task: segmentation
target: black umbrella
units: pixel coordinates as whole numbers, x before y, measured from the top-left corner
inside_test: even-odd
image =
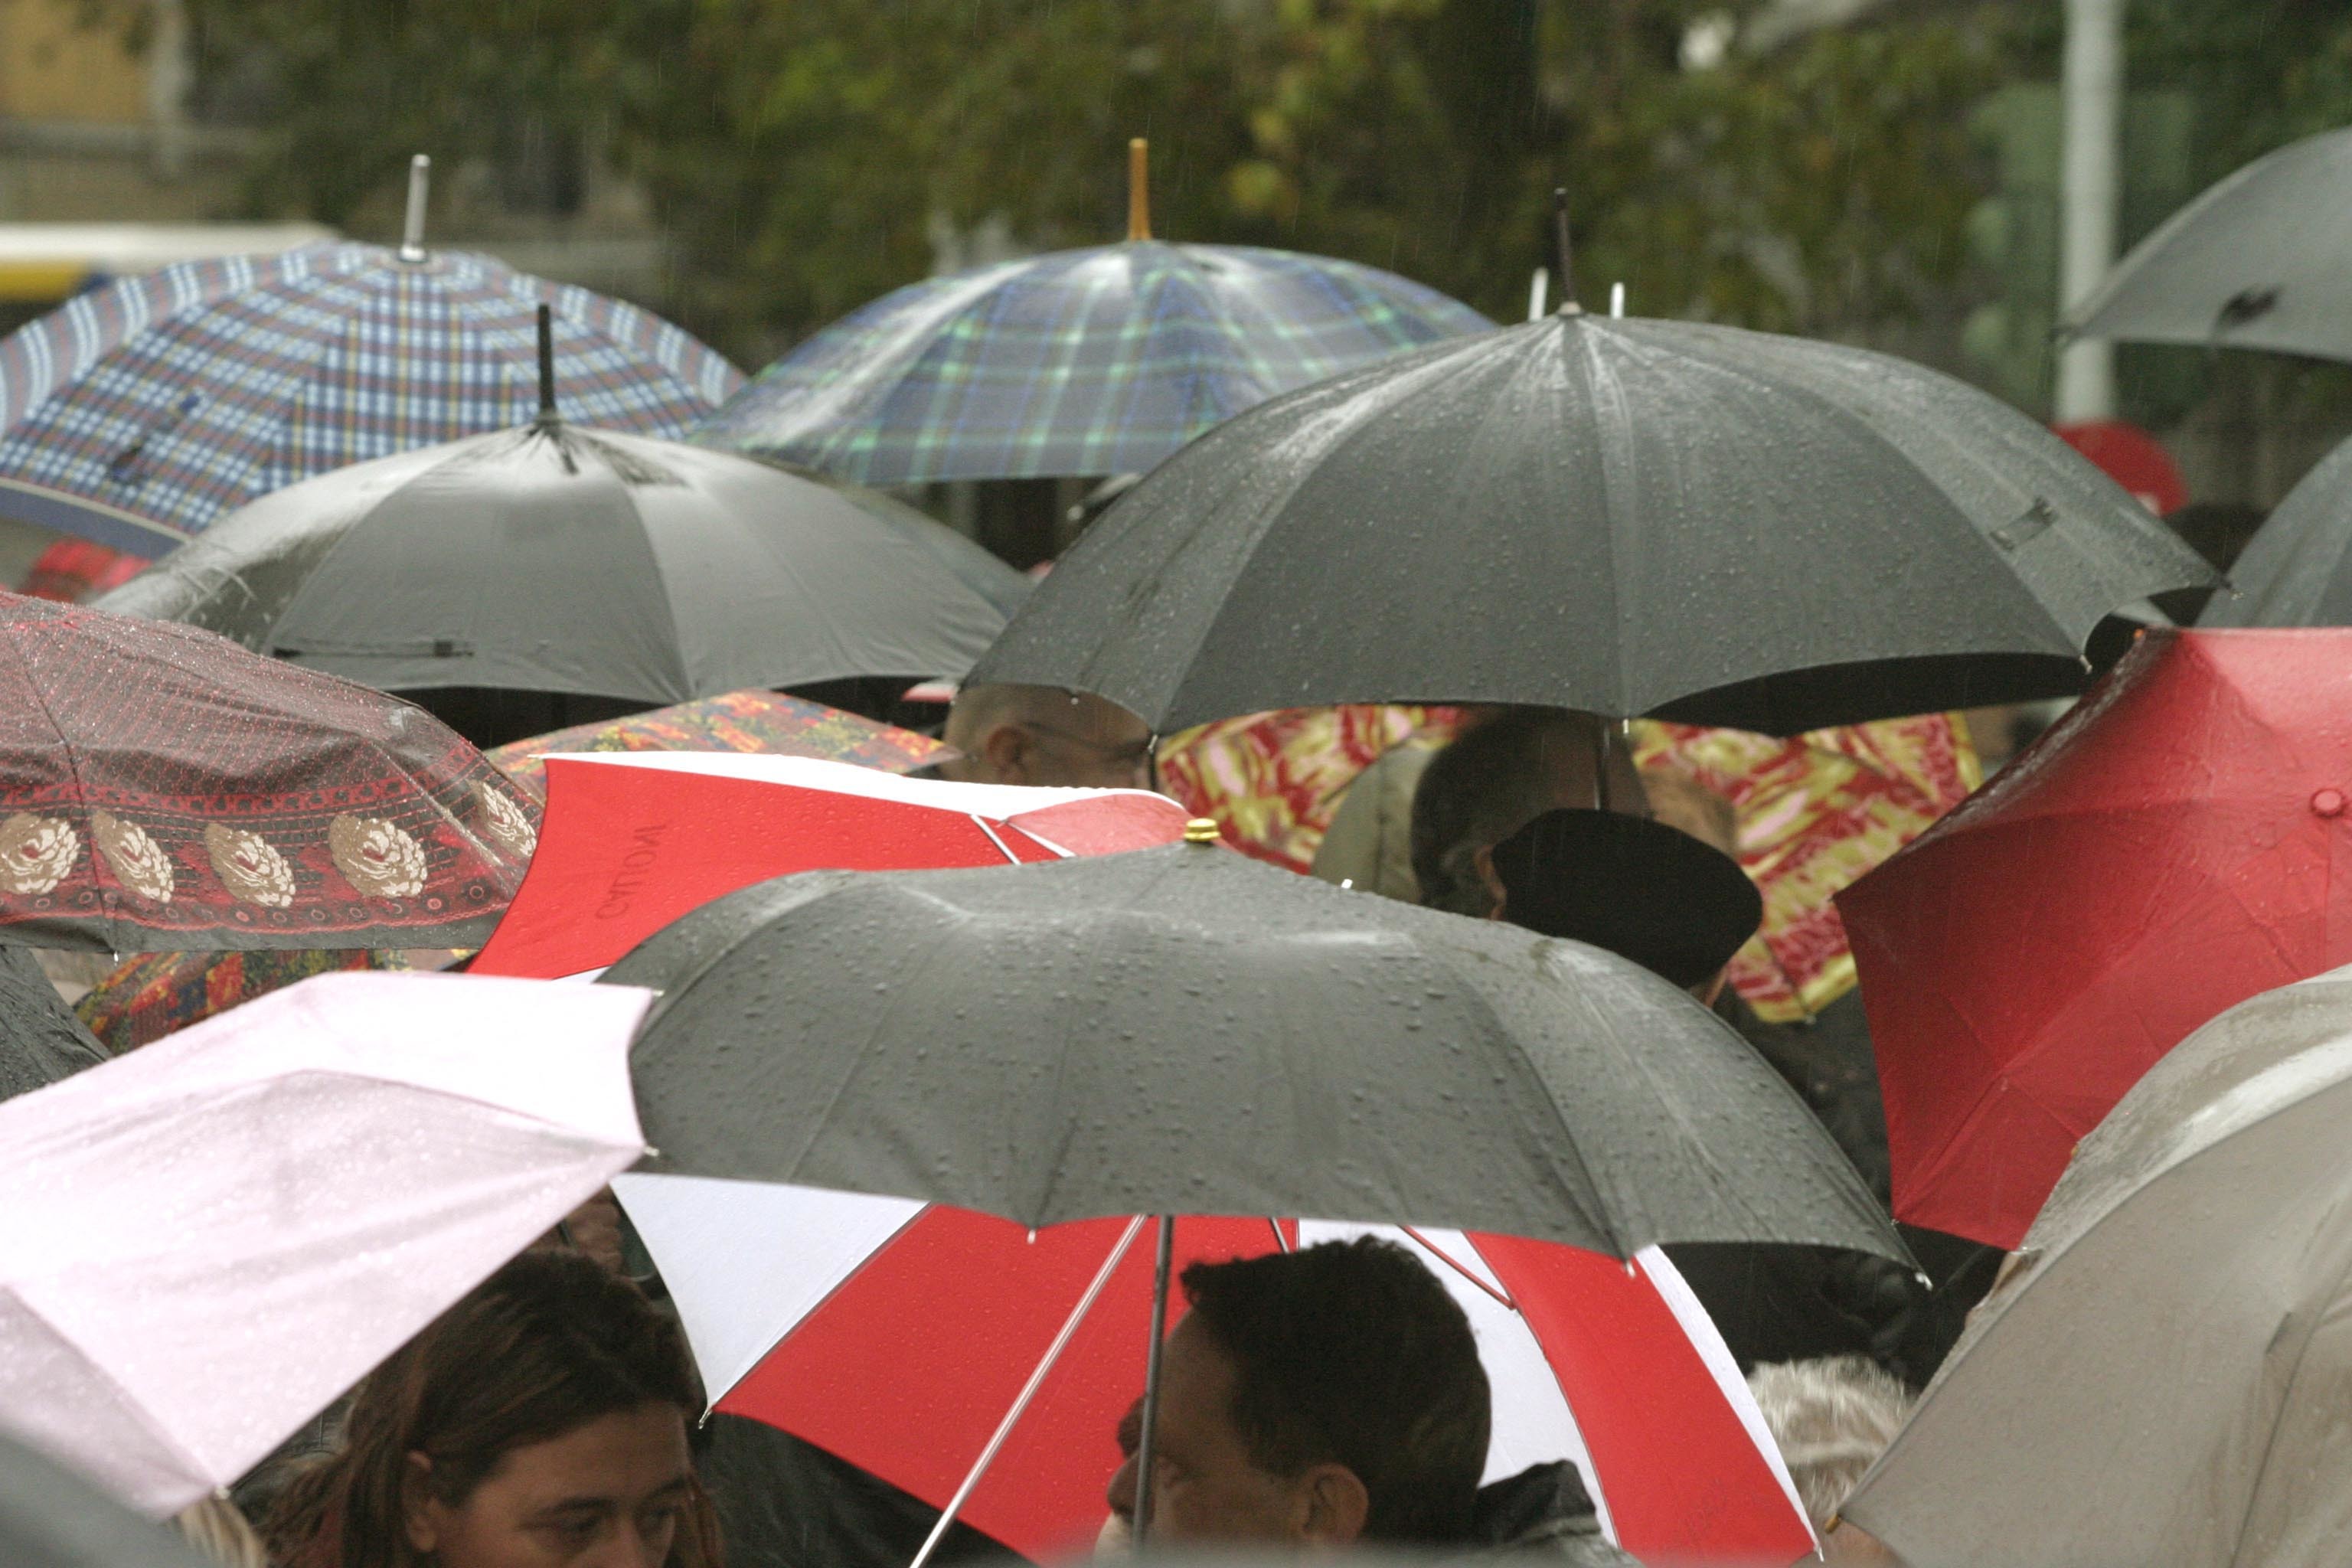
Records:
[[[0,947],[0,1100],[38,1089],[107,1060],[110,1055],[63,1002],[31,952],[19,948]]]
[[[574,427],[557,416],[543,360],[541,416],[529,426],[345,468],[287,488],[243,508],[103,600],[110,610],[194,623],[278,657],[391,691],[456,688],[574,693],[659,706],[752,687],[780,688],[857,677],[960,677],[1026,595],[1028,581],[968,541],[899,503],[732,455],[647,437]]]
[[[2208,600],[2198,624],[2208,627],[2281,627],[2352,626],[2352,441],[2336,447],[2303,478],[2252,536],[2231,570],[2235,593],[2221,591]]]
[[[1420,700],[1530,703],[1790,733],[1831,723],[2066,692],[2084,679],[2081,649],[2103,616],[2152,592],[2214,581],[2210,568],[2095,468],[2025,416],[1952,378],[1857,348],[1694,323],[1598,318],[1570,309],[1543,320],[1430,348],[1318,384],[1238,416],[1155,469],[1070,552],[969,678],[1083,688],[1124,705],[1164,731],[1253,710],[1350,701]]]
[[[207,1568],[204,1561],[164,1528],[142,1519],[78,1476],[11,1440],[0,1436],[0,1563],[10,1568]]]

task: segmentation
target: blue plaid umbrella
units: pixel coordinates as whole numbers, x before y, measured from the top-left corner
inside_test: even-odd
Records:
[[[690,335],[635,306],[517,272],[483,256],[441,251],[404,263],[390,248],[328,242],[276,255],[194,261],[121,279],[83,295],[0,342],[0,512],[152,558],[253,498],[329,468],[527,422],[537,407],[536,307],[552,307],[557,374],[579,423],[676,437],[742,384],[739,372]]]
[[[698,428],[693,439],[757,456],[787,459],[864,484],[883,486],[950,479],[1104,475],[1148,470],[1200,433],[1273,395],[1411,347],[1493,325],[1465,304],[1391,273],[1331,258],[1260,248],[1175,245],[1143,239],[1011,261],[906,287],[847,316],[775,363]]]

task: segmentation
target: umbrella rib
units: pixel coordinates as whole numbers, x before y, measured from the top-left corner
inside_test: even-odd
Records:
[[[19,667],[26,689],[39,707],[43,718],[59,740],[59,748],[72,783],[77,808],[86,823],[92,810],[74,745],[34,674],[32,661],[26,658],[17,629],[12,627],[5,641]],[[107,902],[106,926],[110,950],[119,955],[122,933],[110,899]],[[91,859],[93,875],[110,874],[110,868],[105,865],[93,837],[80,847]],[[77,630],[90,616],[76,608],[58,619],[61,631]]]
[[[80,1363],[118,1394],[121,1405],[174,1460],[178,1461],[189,1474],[216,1484],[211,1468],[197,1459],[173,1434],[163,1428],[145,1405],[101,1360],[94,1355],[48,1313],[40,1308],[19,1284],[7,1287],[7,1296],[56,1336],[60,1343],[71,1347]]]
[[[2263,1445],[2261,1464],[2254,1472],[2255,1484],[2249,1488],[2235,1538],[2239,1544],[2230,1559],[2233,1564],[2243,1561],[2247,1521],[2251,1519],[2263,1478],[2267,1474],[2284,1421],[2273,1421]],[[2316,1336],[2316,1322],[2305,1333],[2295,1353],[2294,1363],[2278,1394],[2278,1408],[2287,1408],[2308,1358],[2309,1348]],[[2331,1301],[2342,1300],[2347,1279],[2352,1279],[2352,1260],[2348,1260],[2344,1268],[2338,1269],[2331,1289],[2323,1300]]]
[[[1508,1294],[1490,1284],[1432,1241],[1416,1226],[1408,1225],[1398,1227],[1411,1239],[1504,1307],[1517,1314],[1519,1310],[1517,1303]]]

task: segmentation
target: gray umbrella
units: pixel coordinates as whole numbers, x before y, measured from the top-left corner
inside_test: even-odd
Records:
[[[142,1519],[78,1476],[11,1440],[0,1436],[0,1563],[10,1568],[207,1568],[205,1562],[164,1528]]]
[[[2313,468],[2253,533],[2231,571],[2235,593],[2221,591],[2209,600],[2197,624],[2213,627],[2352,626],[2352,441],[2337,447]]]
[[[345,468],[283,489],[245,507],[100,602],[110,611],[195,624],[264,652],[385,690],[481,688],[593,695],[664,705],[748,688],[779,688],[856,677],[961,677],[1026,595],[1028,581],[962,537],[897,502],[728,454],[652,438],[570,426],[553,414],[551,387],[532,425]]]
[[[63,1002],[31,952],[22,948],[0,947],[0,1100],[38,1089],[107,1060],[109,1054]]]
[[[2104,475],[2025,416],[1961,383],[1895,359],[1839,345],[1690,323],[1597,318],[1573,311],[1431,348],[1290,394],[1216,428],[1147,477],[1061,563],[969,679],[1063,685],[1101,693],[1165,731],[1255,710],[1363,700],[1502,701],[1667,717],[1773,732],[2078,689],[2084,643],[2101,617],[2152,591],[2213,582],[2211,570]]]
[[[1903,1258],[1885,1216],[1812,1116],[1734,1032],[1672,984],[1600,950],[1339,889],[1266,868],[1216,847],[1190,845],[1003,869],[804,875],[761,884],[700,909],[640,946],[605,977],[664,993],[632,1058],[642,1119],[667,1170],[708,1176],[792,1182],[939,1201],[1040,1226],[1112,1214],[1293,1215],[1498,1231],[1627,1255],[1652,1242],[1762,1240],[1829,1245]]]
[[[2075,335],[2277,351],[2352,361],[2352,129],[2313,136],[2270,153],[2225,177],[2173,215],[2116,267],[2094,294],[2070,312],[2066,325]]]

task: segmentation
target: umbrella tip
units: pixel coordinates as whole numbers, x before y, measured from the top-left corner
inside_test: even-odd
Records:
[[[552,423],[558,418],[556,401],[551,326],[551,307],[542,301],[537,308],[537,355],[539,395],[539,418],[541,423]]]
[[[1581,314],[1576,297],[1572,261],[1573,256],[1568,190],[1564,185],[1556,187],[1553,194],[1556,257],[1561,300],[1559,314]]]
[[[406,207],[402,240],[398,253],[399,260],[409,263],[422,262],[427,256],[423,241],[429,187],[430,157],[419,153],[411,158]]]
[[[1214,844],[1221,840],[1222,833],[1214,819],[1197,817],[1188,821],[1183,828],[1182,841],[1187,844]]]
[[[1129,189],[1128,240],[1131,242],[1152,238],[1150,219],[1149,179],[1149,139],[1137,137],[1129,140]]]

